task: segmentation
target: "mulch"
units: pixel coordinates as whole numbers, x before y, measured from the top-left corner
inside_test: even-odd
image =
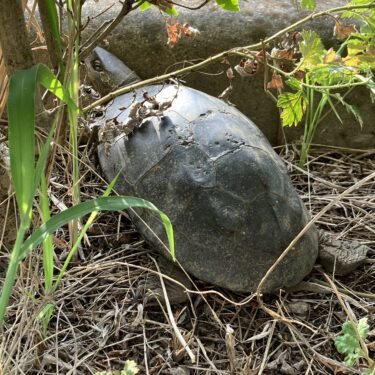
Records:
[[[51,296],[43,296],[42,257],[40,251],[32,254],[22,263],[8,312],[0,352],[4,374],[93,374],[97,371],[122,369],[126,360],[135,360],[142,374],[172,374],[176,375],[197,374],[291,375],[308,374],[358,374],[365,369],[365,361],[351,369],[343,364],[343,356],[335,349],[334,340],[349,315],[356,320],[367,317],[371,329],[367,342],[370,357],[375,357],[375,180],[370,180],[341,199],[316,224],[342,240],[355,239],[370,247],[369,258],[365,264],[348,276],[340,277],[325,273],[319,263],[305,280],[310,288],[293,292],[280,291],[276,296],[264,296],[261,305],[254,295],[237,294],[196,281],[198,292],[190,295],[189,303],[173,306],[169,312],[166,304],[145,300],[140,287],[151,274],[157,272],[152,251],[148,249],[131,224],[125,213],[102,213],[92,226],[78,255],[69,268],[59,289]],[[362,151],[314,146],[306,169],[298,168],[298,145],[278,150],[286,161],[293,183],[313,217],[341,193],[375,171],[375,150]],[[61,155],[51,181],[51,191],[57,211],[70,202],[71,196],[66,180],[66,162]],[[82,163],[83,179],[83,199],[102,194],[104,183],[92,168],[92,161],[83,151]],[[56,267],[60,268],[67,254],[69,232],[65,227],[56,233]],[[46,332],[37,316],[44,306],[52,301],[56,309]],[[186,342],[188,347],[183,347],[172,322]]]

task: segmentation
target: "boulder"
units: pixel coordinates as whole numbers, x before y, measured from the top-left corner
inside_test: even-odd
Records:
[[[243,46],[258,42],[293,23],[309,13],[300,10],[294,0],[281,0],[249,1],[240,0],[241,12],[228,12],[221,9],[212,1],[199,10],[190,10],[179,7],[178,23],[188,23],[199,30],[200,34],[193,39],[185,38],[172,48],[167,45],[167,34],[163,15],[155,9],[150,9],[145,12],[137,10],[127,16],[108,38],[105,47],[121,59],[143,79],[156,76],[237,46]],[[318,143],[357,148],[373,147],[375,143],[375,105],[370,101],[368,91],[364,89],[355,89],[349,100],[357,105],[364,120],[364,125],[362,129],[350,114],[344,109],[340,110],[344,124],[340,123],[333,114],[328,116],[318,130],[314,141]],[[279,112],[275,104],[263,90],[263,75],[260,71],[255,77],[247,78],[235,77],[234,82],[234,90],[229,100],[257,124],[273,145],[283,142],[283,137],[280,129]],[[229,85],[225,72],[227,65],[215,63],[200,72],[196,72],[184,77],[187,85],[217,97]],[[87,0],[83,7],[83,22],[90,18],[83,35],[84,39],[96,32],[99,26],[117,15],[121,6],[120,2],[108,1]],[[321,35],[328,47],[338,43],[333,37],[334,20],[330,17],[323,17],[304,25],[304,28],[313,29]],[[322,10],[345,5],[347,1],[339,0],[318,1],[318,10]],[[302,127],[285,130],[288,142],[302,136]],[[240,58],[230,58],[232,66],[236,65]]]

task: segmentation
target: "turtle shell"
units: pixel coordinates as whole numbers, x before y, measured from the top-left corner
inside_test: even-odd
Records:
[[[172,104],[162,115],[148,118],[127,137],[123,133],[110,140],[110,147],[99,145],[99,159],[106,178],[110,180],[121,171],[116,186],[118,192],[125,195],[133,195],[149,200],[170,217],[174,228],[176,257],[185,270],[198,278],[210,283],[236,291],[254,292],[265,273],[309,220],[309,216],[288,175],[285,165],[256,125],[231,105],[213,97],[188,87],[173,85],[155,85],[117,97],[107,109],[105,118],[121,124],[128,118],[130,104],[137,100],[142,102],[144,92],[160,101],[171,100]],[[318,254],[318,238],[316,229],[312,228],[300,241],[273,273],[265,285],[264,292],[271,292],[283,287],[293,286],[311,271]],[[157,215],[145,210],[136,210],[131,215],[137,228],[148,244],[168,257],[163,243],[167,243],[162,223]]]

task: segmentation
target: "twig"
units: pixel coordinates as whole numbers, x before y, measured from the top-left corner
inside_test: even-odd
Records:
[[[95,37],[91,36],[92,41],[80,52],[79,57],[81,60],[85,59],[96,46],[100,42],[112,32],[127,14],[138,7],[136,4],[133,8],[134,0],[125,0],[123,4],[122,8],[118,15],[111,21],[107,21],[109,26],[104,27],[103,31],[102,31]],[[94,33],[97,34],[97,32]]]
[[[189,347],[186,341],[182,335],[178,328],[172,312],[167,292],[165,286],[162,274],[158,265],[156,261],[153,259],[160,276],[161,287],[162,287],[166,307],[167,307],[168,316],[174,331],[176,337],[189,356],[193,365],[196,361],[196,358],[194,354]]]

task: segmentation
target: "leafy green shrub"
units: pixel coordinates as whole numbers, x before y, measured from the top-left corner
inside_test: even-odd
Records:
[[[367,322],[367,318],[361,318],[355,328],[350,320],[346,322],[342,325],[342,330],[341,335],[337,336],[335,341],[335,345],[337,349],[340,353],[345,355],[344,361],[347,366],[352,366],[357,363],[361,359],[368,359],[367,355],[363,350],[360,343],[360,339],[366,340],[369,332],[369,326]],[[375,375],[375,370],[373,360],[369,364],[369,370],[361,375]],[[358,336],[359,333],[360,338]]]

